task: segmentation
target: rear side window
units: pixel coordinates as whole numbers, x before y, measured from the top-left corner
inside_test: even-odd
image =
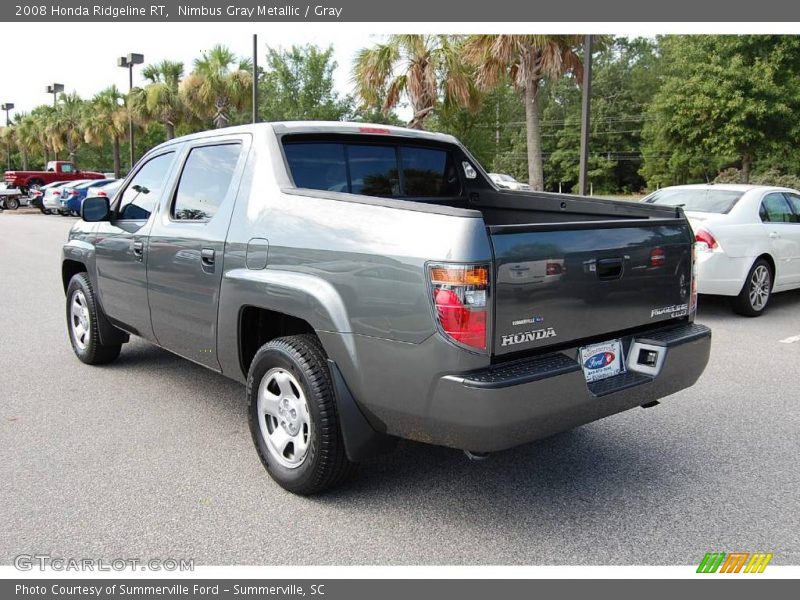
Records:
[[[169,152],[152,158],[140,168],[122,194],[119,207],[118,216],[119,220],[147,220],[152,212],[162,193],[174,156],[174,152]]]
[[[787,193],[785,194],[789,201],[792,207],[795,214],[797,220],[800,221],[800,196],[794,193]]]
[[[347,145],[347,158],[350,174],[350,193],[373,196],[400,196],[400,183],[396,150],[394,146],[360,145]]]
[[[327,141],[294,142],[288,141],[284,143],[285,156],[296,187],[383,197],[455,197],[461,194],[460,178],[451,154],[448,150],[405,145],[343,143]]]
[[[778,223],[784,222],[785,223],[795,222],[795,217],[787,200],[782,193],[770,193],[765,196],[762,202],[760,213],[762,221]]]
[[[450,153],[442,150],[416,147],[401,147],[401,159],[404,178],[405,195],[415,197],[425,197],[458,196],[460,192],[460,184],[457,171]]]
[[[343,144],[315,142],[316,143],[291,143],[285,145],[285,153],[296,187],[314,189],[339,192],[348,192],[348,178]]]
[[[237,143],[195,147],[191,150],[184,165],[176,192],[171,214],[174,220],[208,221],[214,217],[228,193],[241,149],[241,144]]]

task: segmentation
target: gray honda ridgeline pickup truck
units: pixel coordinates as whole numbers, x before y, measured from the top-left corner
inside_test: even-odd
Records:
[[[138,336],[192,361],[246,384],[250,427],[261,461],[278,484],[299,495],[320,492],[343,481],[359,461],[389,449],[398,437],[465,450],[472,459],[557,433],[635,407],[657,405],[657,400],[693,385],[708,364],[710,329],[694,323],[693,233],[680,208],[497,188],[466,149],[452,136],[359,123],[267,123],[212,131],[171,140],[146,153],[112,199],[88,198],[63,250],[62,272],[69,336],[77,358],[90,365],[113,362],[130,335]]]

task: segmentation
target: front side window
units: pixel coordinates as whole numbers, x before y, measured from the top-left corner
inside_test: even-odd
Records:
[[[760,213],[762,221],[776,223],[788,223],[796,221],[794,215],[787,200],[782,193],[770,193],[765,196],[762,202]]]
[[[174,151],[155,156],[142,166],[122,193],[117,218],[121,220],[147,220],[154,209],[165,185],[174,156]]]
[[[62,164],[61,167],[61,171],[64,173],[71,173],[75,172],[75,170],[74,165],[70,164]]]
[[[207,221],[213,218],[228,193],[241,149],[241,143],[230,143],[220,145],[204,146],[193,148],[189,154],[181,174],[172,209],[172,218],[176,220],[192,220]]]

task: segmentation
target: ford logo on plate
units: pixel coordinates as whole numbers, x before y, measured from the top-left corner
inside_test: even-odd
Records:
[[[584,364],[585,368],[592,370],[599,369],[609,365],[614,361],[616,357],[614,353],[608,351],[595,354],[587,359]]]

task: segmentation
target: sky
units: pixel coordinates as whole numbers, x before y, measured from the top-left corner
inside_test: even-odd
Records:
[[[52,97],[44,91],[48,84],[63,83],[67,92],[76,91],[84,98],[91,98],[95,93],[112,84],[124,91],[128,90],[128,70],[116,66],[117,57],[133,52],[144,54],[146,64],[167,58],[184,62],[186,73],[191,71],[192,62],[204,50],[218,43],[226,45],[239,55],[250,57],[252,53],[252,34],[258,34],[259,64],[264,64],[267,45],[287,47],[312,43],[321,47],[334,46],[337,66],[334,76],[336,90],[343,94],[352,93],[350,81],[350,66],[357,50],[380,41],[383,37],[340,27],[312,28],[306,24],[208,23],[153,24],[147,23],[43,23],[8,26],[3,33],[3,50],[0,54],[0,102],[13,102],[17,111],[28,111],[40,104],[52,102]],[[142,85],[141,66],[134,69],[134,85]],[[71,30],[79,30],[80,35],[73,35]]]

